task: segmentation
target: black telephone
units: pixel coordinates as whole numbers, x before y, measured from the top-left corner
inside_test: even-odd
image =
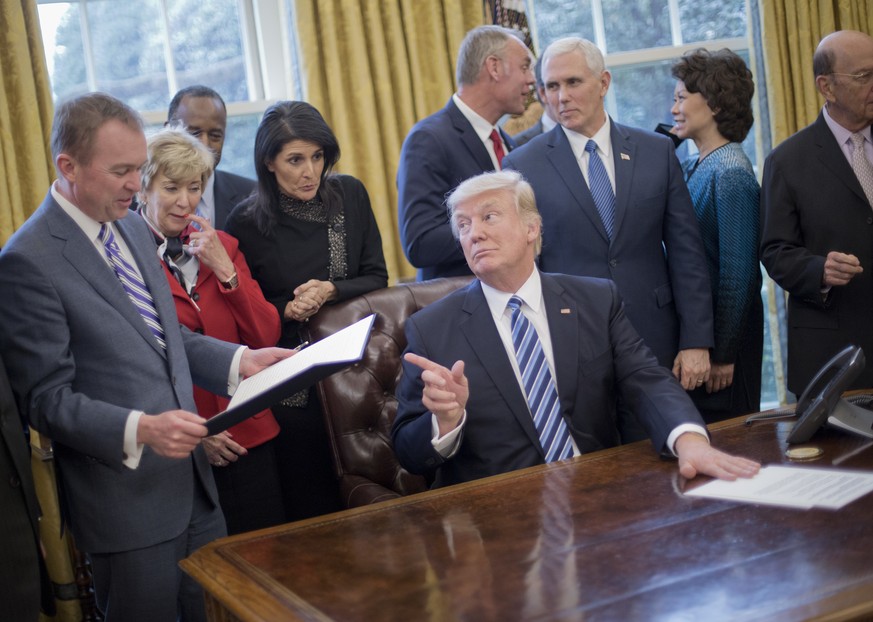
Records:
[[[800,397],[795,410],[798,420],[787,438],[788,443],[805,443],[826,423],[854,433],[873,438],[873,411],[851,404],[840,396],[857,377],[865,367],[865,358],[862,348],[850,345],[837,354],[821,368]]]

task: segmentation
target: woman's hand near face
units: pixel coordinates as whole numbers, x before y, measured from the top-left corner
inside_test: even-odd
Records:
[[[200,226],[201,230],[192,232],[189,237],[188,245],[190,254],[197,257],[202,264],[208,267],[213,271],[220,282],[228,282],[236,272],[234,266],[216,231],[211,225],[209,220],[195,214],[191,214],[186,217]]]
[[[285,319],[300,321],[305,321],[317,312],[327,302],[336,298],[337,294],[336,286],[332,282],[312,279],[294,289],[294,298],[287,303],[285,310]]]

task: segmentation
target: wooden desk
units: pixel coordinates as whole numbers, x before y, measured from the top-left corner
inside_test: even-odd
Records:
[[[675,462],[661,460],[648,443],[638,443],[570,460],[217,541],[181,563],[184,569],[205,587],[211,620],[398,620],[402,621],[631,620],[840,620],[873,618],[873,495],[868,495],[838,511],[804,511],[683,497]],[[716,446],[769,463],[785,463],[786,436],[792,424],[767,422],[747,427],[738,419],[712,426]],[[873,469],[873,442],[836,431],[821,431],[811,444],[825,449],[823,457],[807,465]]]

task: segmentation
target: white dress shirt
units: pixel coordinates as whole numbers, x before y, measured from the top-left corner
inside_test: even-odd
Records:
[[[471,124],[475,132],[487,149],[493,164],[494,170],[502,170],[498,162],[493,142],[490,137],[493,130],[497,130],[500,137],[504,154],[508,154],[509,150],[498,127],[491,124],[477,113],[470,107],[455,93],[452,98],[454,102],[464,116]]]

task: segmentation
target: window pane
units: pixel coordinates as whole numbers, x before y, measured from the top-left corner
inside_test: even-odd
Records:
[[[610,89],[615,97],[616,109],[609,111],[614,114],[616,122],[653,131],[658,123],[672,121],[670,113],[675,81],[670,74],[671,61],[660,62],[616,67],[611,70],[612,78]]]
[[[247,101],[249,97],[242,46],[240,21],[236,2],[225,0],[179,0],[167,3],[171,28],[171,42],[179,88],[193,84],[205,84],[219,92],[226,101]]]
[[[706,41],[721,38],[744,37],[747,31],[746,12],[746,0],[678,0],[679,6],[683,41],[689,42],[698,41]]]
[[[97,90],[107,92],[138,109],[154,109],[166,106],[168,87],[166,76],[161,30],[156,25],[161,23],[159,8],[156,0],[145,0],[134,3],[123,3],[112,0],[91,0],[86,5],[93,55]],[[65,69],[59,65],[56,69],[56,75]]]
[[[609,53],[672,45],[668,4],[666,0],[602,0],[606,41],[606,48]]]
[[[559,38],[567,36],[579,36],[594,41],[595,37],[590,0],[537,0],[535,4],[536,27],[538,37],[539,53],[542,53],[551,42]]]
[[[225,142],[222,151],[222,159],[218,168],[254,179],[255,175],[253,155],[254,151],[254,139],[262,114],[252,114],[228,117],[228,122]]]
[[[80,25],[78,4],[60,3],[58,4],[39,4],[38,11],[54,99],[62,99],[87,92],[88,88]]]

